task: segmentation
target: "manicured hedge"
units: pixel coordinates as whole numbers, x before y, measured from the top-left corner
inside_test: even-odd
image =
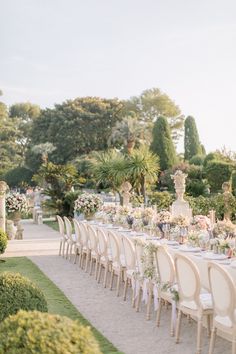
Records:
[[[38,310],[43,312],[47,312],[47,304],[44,295],[40,289],[32,282],[28,279],[22,276],[18,273],[5,272],[0,275],[0,322],[10,315],[17,313],[20,309],[28,311],[34,310]]]
[[[77,322],[65,317],[43,313],[36,311],[29,312],[19,311],[16,315],[10,316],[0,324],[0,354],[37,354],[101,354],[99,347],[91,332],[90,328],[81,325]]]
[[[0,254],[3,254],[4,253],[7,246],[7,243],[8,239],[6,234],[1,228],[0,231]]]

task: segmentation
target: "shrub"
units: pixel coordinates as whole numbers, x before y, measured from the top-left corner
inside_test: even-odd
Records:
[[[153,192],[149,197],[149,203],[152,205],[156,205],[157,209],[157,210],[168,209],[172,203],[174,199],[173,195],[166,191],[161,192],[155,191],[157,192]]]
[[[209,183],[211,187],[211,192],[216,192],[222,189],[222,186],[223,182],[229,181],[231,177],[231,173],[232,173],[234,167],[233,164],[227,162],[215,160],[212,160],[208,162],[206,167],[205,168],[205,172]]]
[[[33,283],[28,279],[24,277],[17,273],[4,272],[0,276],[0,322],[8,316],[16,313],[21,309],[28,311],[33,310],[38,310],[43,312],[47,312],[47,304],[44,295],[40,289]]]
[[[21,187],[27,185],[33,185],[35,184],[31,181],[33,174],[33,172],[25,167],[17,167],[10,170],[4,175],[4,179],[10,187]]]
[[[196,155],[192,157],[189,161],[190,164],[196,165],[200,166],[203,165],[205,158],[203,155]]]
[[[236,171],[233,171],[232,174],[231,179],[232,191],[235,197],[236,195]]]
[[[1,228],[0,231],[0,254],[3,254],[4,253],[7,246],[7,242],[8,240],[7,235]]]
[[[35,311],[31,312],[19,311],[16,315],[8,317],[5,321],[0,324],[0,354],[6,353],[11,354],[31,354],[33,353],[44,354],[101,354],[97,343],[93,336],[89,327],[85,327],[66,317],[42,313]]]

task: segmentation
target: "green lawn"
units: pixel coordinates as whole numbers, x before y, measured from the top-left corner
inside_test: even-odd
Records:
[[[59,230],[58,222],[54,220],[50,220],[46,221],[42,221],[44,222],[42,223],[47,225],[56,231],[60,231]]]
[[[4,263],[0,262],[0,272],[9,271],[14,272],[18,272],[27,277],[37,284],[44,293],[48,304],[48,308],[50,313],[58,314],[64,316],[66,316],[74,320],[79,320],[80,323],[90,326],[94,335],[99,343],[102,353],[113,354],[111,353],[122,354],[114,346],[83,317],[74,306],[57,286],[46,276],[41,272],[39,268],[26,257],[14,257],[12,258],[5,258],[6,262]]]

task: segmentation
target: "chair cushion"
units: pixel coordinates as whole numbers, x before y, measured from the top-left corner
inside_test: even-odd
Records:
[[[205,310],[213,309],[212,298],[211,294],[209,293],[202,293],[199,298],[200,300],[201,305],[204,311]],[[180,302],[180,305],[188,308],[193,310],[197,310],[198,308],[196,303],[194,302],[196,301],[187,301],[185,300]]]

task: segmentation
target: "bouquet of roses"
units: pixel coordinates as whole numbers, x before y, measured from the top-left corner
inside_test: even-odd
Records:
[[[6,200],[6,209],[8,213],[21,212],[27,212],[28,208],[27,200],[25,195],[17,193],[15,193],[7,195]]]
[[[74,210],[77,212],[85,214],[93,214],[100,210],[102,206],[102,199],[98,196],[94,194],[82,193],[84,194],[79,195],[75,202]]]

